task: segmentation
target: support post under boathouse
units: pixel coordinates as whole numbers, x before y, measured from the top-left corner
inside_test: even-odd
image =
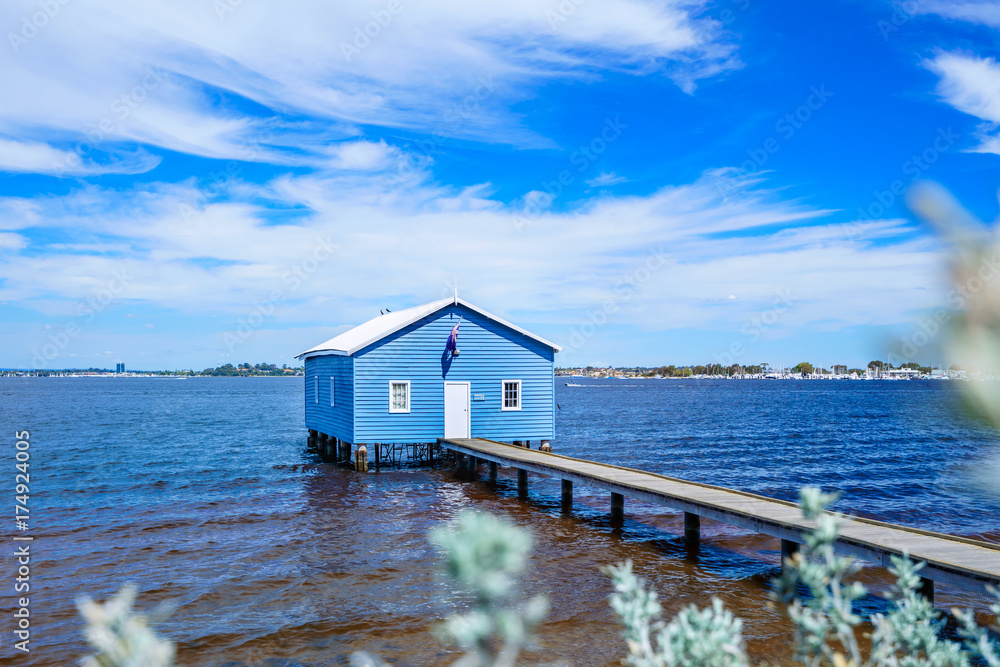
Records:
[[[438,439],[478,437],[537,445],[543,451],[552,451],[549,443],[554,434],[554,355],[562,348],[456,296],[396,312],[386,312],[296,356],[305,364],[305,419],[311,447],[324,457],[352,464],[361,472],[405,458],[431,460]]]

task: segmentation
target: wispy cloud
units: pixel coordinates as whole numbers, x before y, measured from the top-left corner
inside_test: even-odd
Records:
[[[81,157],[80,153],[73,150],[65,150],[54,147],[46,143],[18,141],[0,136],[0,171],[73,176],[92,176],[108,174],[138,174],[150,171],[160,163],[160,158],[141,149],[128,151],[106,151],[102,162]]]
[[[73,146],[83,145],[85,155],[130,143],[207,157],[311,166],[324,159],[324,145],[358,136],[358,124],[415,130],[516,145],[546,145],[548,141],[523,127],[508,103],[529,96],[531,84],[556,78],[590,77],[598,70],[668,74],[689,90],[698,79],[739,65],[733,47],[710,18],[696,18],[701,2],[628,0],[609,5],[585,3],[556,23],[548,16],[566,4],[515,0],[501,4],[433,0],[416,5],[400,0],[390,22],[377,20],[389,10],[372,5],[300,0],[288,4],[250,3],[232,4],[182,0],[165,5],[151,0],[75,0],[38,27],[13,32],[0,56],[6,99],[0,110],[0,133],[23,141],[0,168],[48,173],[44,165],[72,160]],[[154,165],[149,157],[82,165],[68,174],[131,172]],[[0,23],[10,26],[30,25],[38,3],[21,0],[0,5]],[[449,110],[468,108],[471,95],[477,108],[459,123],[447,121]],[[344,48],[361,39],[366,48],[345,59]],[[484,79],[496,82],[488,97],[476,93]],[[357,145],[347,160],[363,159]]]
[[[627,178],[620,176],[613,172],[603,172],[594,178],[587,180],[586,184],[594,188],[605,187],[629,181]]]
[[[283,323],[358,322],[371,313],[357,304],[395,294],[402,304],[438,298],[437,288],[456,278],[469,288],[469,297],[528,318],[555,322],[613,295],[616,284],[652,251],[671,258],[630,305],[629,321],[648,330],[737,325],[781,288],[794,284],[801,304],[787,326],[803,326],[818,320],[846,325],[900,322],[910,310],[931,304],[934,294],[913,291],[928,280],[925,269],[938,255],[924,243],[912,240],[905,222],[885,222],[875,242],[853,239],[842,224],[818,224],[827,212],[779,202],[751,189],[722,201],[711,178],[663,189],[646,197],[602,197],[580,210],[544,214],[531,226],[515,231],[506,204],[488,198],[483,189],[454,190],[424,185],[389,193],[378,176],[345,180],[314,175],[283,178],[256,192],[275,201],[275,209],[247,202],[213,203],[185,222],[176,208],[186,193],[174,186],[127,192],[91,189],[37,203],[48,227],[44,234],[21,230],[31,244],[0,264],[0,300],[14,300],[53,312],[86,295],[95,278],[123,268],[134,277],[128,289],[128,301],[183,313],[239,313],[281,283],[288,270],[323,238],[337,251],[284,309]],[[292,223],[281,222],[279,212],[293,206],[308,211]],[[86,246],[100,238],[115,252]],[[706,301],[725,301],[726,308],[704,308]]]
[[[994,0],[965,1],[959,0],[921,0],[923,1],[906,3],[907,10],[916,14],[935,14],[950,19],[973,23],[995,28],[1000,28],[1000,5]]]
[[[20,250],[27,245],[27,239],[19,234],[8,232],[0,232],[0,251],[5,250]]]
[[[385,168],[396,158],[400,155],[400,150],[390,146],[383,141],[375,142],[361,140],[357,141],[342,142],[330,148],[330,157],[329,166],[335,169],[369,171]]]
[[[1000,140],[997,135],[997,128],[1000,124],[1000,66],[994,58],[981,57],[954,52],[944,52],[925,62],[925,66],[940,77],[937,91],[943,100],[960,111],[986,121],[978,130],[980,145],[976,150],[980,152],[1000,153]]]

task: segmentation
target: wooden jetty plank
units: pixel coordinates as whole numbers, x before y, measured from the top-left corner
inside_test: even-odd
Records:
[[[439,439],[440,446],[495,463],[601,489],[632,498],[663,505],[698,516],[720,521],[795,543],[802,543],[804,533],[815,528],[815,524],[804,519],[794,503],[710,485],[682,480],[657,474],[539,451],[483,439]],[[901,555],[905,552],[915,561],[927,563],[921,573],[926,578],[985,594],[988,586],[1000,587],[1000,545],[855,517],[843,517],[836,548],[840,552],[880,565],[890,565],[890,555]]]

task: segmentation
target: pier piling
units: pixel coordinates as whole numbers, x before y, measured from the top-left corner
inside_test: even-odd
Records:
[[[491,484],[495,484],[497,480],[498,468],[498,463],[490,461],[489,464],[489,480]]]
[[[572,511],[573,501],[573,482],[564,478],[561,482],[561,508],[564,513],[568,513]]]
[[[523,469],[517,469],[518,489],[518,494],[519,498],[526,498],[528,494],[527,489],[527,471]]]
[[[924,597],[933,607],[934,603],[934,580],[923,577],[920,577],[920,585],[917,590],[918,593]]]
[[[787,566],[785,564],[787,560],[791,559],[794,554],[798,553],[800,546],[799,544],[793,541],[785,539],[781,539],[781,556],[782,570]]]
[[[317,431],[310,429],[308,430],[307,447],[310,450],[315,450],[317,446]]]
[[[684,538],[686,548],[690,550],[698,550],[700,543],[700,521],[701,517],[697,514],[686,512],[684,514]]]
[[[611,524],[615,527],[619,527],[623,525],[624,513],[624,495],[613,492],[611,494]]]
[[[368,465],[367,448],[365,443],[360,443],[355,453],[355,468],[356,472],[368,472]]]

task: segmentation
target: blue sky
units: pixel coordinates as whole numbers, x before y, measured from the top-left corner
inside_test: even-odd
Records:
[[[983,221],[997,220],[1000,165],[1000,3],[933,0],[811,3],[533,0],[492,3],[390,0],[336,7],[324,2],[38,0],[1,6],[0,102],[0,367],[66,367],[195,368],[247,361],[291,364],[293,355],[377,314],[441,298],[457,285],[462,297],[565,346],[559,365],[692,363],[863,364],[875,357],[941,363],[933,317],[950,305],[943,244],[906,209],[904,192],[919,179],[941,183]]]

